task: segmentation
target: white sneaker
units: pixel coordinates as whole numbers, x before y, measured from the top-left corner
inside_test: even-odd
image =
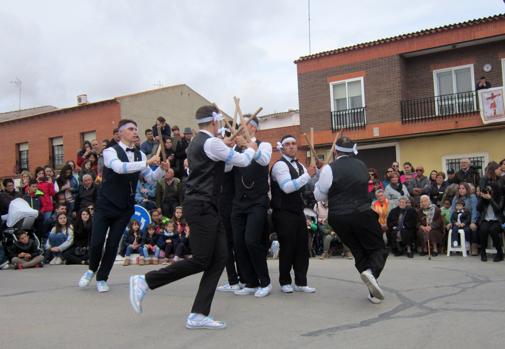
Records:
[[[80,279],[79,282],[79,287],[82,288],[87,287],[91,281],[94,275],[94,272],[90,270],[87,270]]]
[[[257,288],[251,288],[245,287],[239,290],[234,291],[234,294],[237,295],[248,295],[255,294],[255,292],[259,289]]]
[[[293,293],[294,291],[292,285],[288,284],[281,286],[281,291],[284,293]]]
[[[361,273],[361,278],[368,288],[371,295],[381,300],[385,299],[384,298],[384,295],[370,269],[368,269]]]
[[[97,281],[97,291],[100,293],[107,292],[109,291],[109,287],[106,282],[106,281],[101,280],[103,281]]]
[[[181,260],[183,260],[183,258],[176,256],[173,257],[173,262],[177,262]]]
[[[58,257],[53,257],[49,263],[51,265],[55,265],[56,263],[56,261]]]
[[[381,300],[375,297],[370,294],[368,294],[368,299],[371,303],[376,304],[380,304],[381,302]]]
[[[453,247],[458,247],[459,245],[457,241],[453,241]]]
[[[272,289],[272,285],[270,284],[267,286],[262,288],[260,287],[255,293],[255,297],[260,298],[265,297],[269,295]]]
[[[211,317],[193,313],[188,316],[186,324],[186,328],[191,329],[222,329],[226,328],[226,324],[224,322],[215,320]]]
[[[149,288],[147,284],[143,275],[135,275],[130,277],[129,283],[130,301],[131,305],[133,309],[136,313],[141,314],[142,312],[142,301],[146,294]]]
[[[299,286],[295,285],[294,287],[294,291],[297,292],[311,293],[315,293],[316,291],[316,289],[312,287],[306,286]]]
[[[225,284],[221,286],[218,286],[216,290],[220,292],[234,292],[241,289],[239,285],[240,284],[231,285],[228,283]]]
[[[55,257],[54,260],[55,260],[54,264],[56,265],[60,265],[64,263],[63,262],[62,258],[58,256],[59,257]]]

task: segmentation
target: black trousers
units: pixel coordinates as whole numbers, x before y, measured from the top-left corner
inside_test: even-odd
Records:
[[[277,234],[280,246],[279,257],[279,282],[281,286],[286,285],[290,285],[292,281],[290,273],[292,268],[294,269],[295,283],[298,286],[307,286],[307,273],[309,265],[308,231],[305,216],[302,211],[298,213],[280,210],[273,211],[273,223]]]
[[[227,239],[228,259],[226,265],[226,271],[229,285],[235,285],[239,283],[245,283],[245,279],[242,275],[236,259],[236,254],[234,246],[233,233],[231,222],[231,217],[232,205],[230,204],[220,203],[219,208],[220,214],[226,234]]]
[[[231,218],[231,222],[233,230],[233,236],[234,246],[239,267],[245,279],[246,287],[265,287],[270,284],[270,280],[266,258],[267,258],[266,234],[267,230],[267,204],[268,200],[266,198],[265,202],[248,204],[248,203],[233,206]]]
[[[378,222],[378,215],[371,209],[364,212],[358,212],[347,215],[337,215],[330,213],[328,219],[330,225],[341,239],[343,243],[349,247],[355,259],[355,266],[360,273],[370,268],[375,278],[378,278],[384,267],[388,255],[382,235],[381,227]]]
[[[106,281],[113,266],[118,250],[118,246],[125,229],[129,222],[133,213],[133,208],[127,210],[123,212],[119,211],[109,211],[101,207],[97,207],[93,219],[93,230],[89,250],[89,269],[96,273],[96,281]]]
[[[193,306],[191,312],[205,315],[209,315],[216,288],[220,277],[224,269],[228,257],[227,250],[226,237],[222,223],[215,206],[210,203],[198,201],[186,201],[183,206],[185,218],[191,229],[190,238],[190,245],[192,252],[192,259],[184,260],[179,261],[159,270],[150,272],[145,275],[146,281],[150,289],[155,289],[180,279],[203,271],[203,273]]]
[[[481,248],[484,253],[488,245],[488,236],[490,235],[493,242],[493,246],[497,249],[498,253],[502,251],[501,226],[499,221],[487,221],[483,220],[480,225],[479,228],[480,242]]]

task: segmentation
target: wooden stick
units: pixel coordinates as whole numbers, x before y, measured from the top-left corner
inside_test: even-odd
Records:
[[[240,132],[243,128],[242,124],[241,126],[239,126],[238,130],[235,131],[237,132],[232,133],[232,134],[229,139],[232,141],[238,136]]]
[[[312,164],[312,160],[314,157],[314,165],[315,163],[315,159],[317,156],[317,155],[314,148],[309,139],[306,133],[303,133],[303,135],[305,138],[307,143],[308,143],[310,150],[312,154],[311,159],[311,166]]]
[[[166,154],[164,146],[164,142],[163,137],[161,131],[161,127],[159,126],[157,126],[158,135],[160,139],[160,146],[159,150],[161,151],[161,156],[160,160],[163,161],[166,159]],[[159,154],[158,155],[159,157]]]
[[[257,115],[264,109],[261,107],[259,107],[256,111],[251,117],[251,119],[255,117],[257,117]]]
[[[310,129],[310,143],[313,150],[314,148],[314,130],[312,126]],[[317,157],[317,153],[316,156],[311,157],[310,165],[313,166],[315,166]],[[315,154],[315,151],[312,152]]]
[[[237,102],[235,105],[234,116],[233,114],[232,126],[234,130],[236,127],[236,122],[238,113]],[[235,101],[235,98],[237,98],[240,103],[240,99],[236,97],[235,96],[234,99]]]
[[[237,112],[240,118],[241,124],[243,127],[244,132],[246,141],[249,142],[250,142],[251,138],[248,128],[246,127],[246,123],[242,112],[240,108],[240,99],[236,97],[234,97],[234,99],[236,107]]]
[[[330,163],[330,159],[332,159],[333,153],[335,149],[336,143],[336,142],[340,137],[342,133],[343,129],[340,129],[337,133],[330,149],[328,153],[326,159],[328,160],[325,162]]]

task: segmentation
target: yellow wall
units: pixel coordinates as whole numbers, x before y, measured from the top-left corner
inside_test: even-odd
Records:
[[[477,153],[487,153],[489,157],[489,162],[493,160],[498,162],[505,157],[505,129],[496,129],[498,130],[483,131],[424,137],[400,140],[400,162],[410,161],[415,166],[420,165],[424,166],[426,176],[432,170],[443,170],[442,163],[442,157],[448,155],[453,155]]]

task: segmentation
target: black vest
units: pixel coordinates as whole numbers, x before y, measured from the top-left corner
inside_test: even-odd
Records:
[[[140,171],[128,174],[119,174],[104,165],[103,170],[102,184],[99,187],[97,199],[97,206],[109,210],[119,211],[132,210],[135,204],[135,194]],[[112,147],[116,152],[119,160],[123,162],[129,162],[128,156],[118,143]],[[142,159],[141,152],[135,148],[134,155],[134,161],[141,161]]]
[[[269,185],[268,181],[269,173],[269,167],[260,165],[254,160],[252,160],[250,165],[246,167],[235,167],[233,171],[235,174],[234,178],[235,188],[235,201],[240,202],[243,200],[254,201],[260,198],[264,198],[268,196]],[[257,145],[259,146],[261,142],[256,140]],[[238,152],[242,152],[244,150],[237,150]]]
[[[204,201],[212,203],[217,207],[217,202],[224,176],[224,171],[225,163],[221,161],[213,161],[205,154],[204,147],[205,141],[211,137],[207,133],[199,132],[190,143],[187,149],[187,156],[189,164],[189,176],[186,183],[185,201]]]
[[[343,157],[334,161],[330,165],[333,176],[333,181],[328,193],[328,200],[329,212],[338,215],[345,215],[360,212],[364,212],[370,209],[370,198],[368,192],[368,171],[366,166],[361,160],[351,157]]]
[[[298,190],[288,194],[281,190],[279,183],[273,180],[271,182],[271,206],[273,210],[284,210],[298,213],[303,212],[304,207],[304,203],[302,197],[303,187]],[[303,168],[297,161],[296,164],[298,169],[298,173],[290,161],[283,157],[282,157],[276,162],[284,162],[288,166],[291,177],[291,179],[296,179],[305,172]]]

